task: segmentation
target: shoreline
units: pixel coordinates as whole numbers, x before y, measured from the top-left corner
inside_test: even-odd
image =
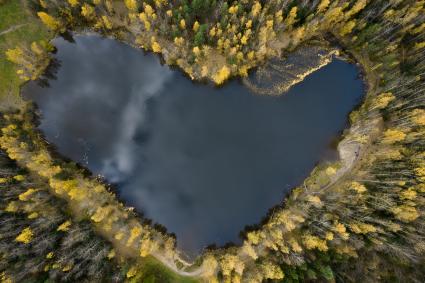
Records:
[[[310,178],[312,174],[317,168],[321,167],[325,164],[341,162],[341,151],[338,149],[340,144],[347,138],[344,133],[350,131],[352,126],[348,119],[349,115],[347,117],[347,127],[343,129],[338,137],[338,142],[333,146],[339,156],[334,160],[322,160],[317,163],[311,172],[307,174],[307,178],[300,182],[299,186],[294,186],[283,199],[277,201],[277,204],[269,208],[267,212],[262,216],[262,220],[254,224],[247,224],[245,229],[242,229],[239,233],[239,240],[243,241],[247,239],[246,235],[251,232],[261,229],[273,216],[275,211],[285,208],[287,202],[291,195],[293,190],[300,186],[306,179]],[[84,171],[84,176],[96,180],[108,188],[109,191],[115,195],[119,203],[126,204],[119,196],[118,188],[113,184],[109,183],[105,177],[95,174],[82,164],[78,163],[59,153],[55,145],[46,140],[42,131],[37,128],[36,133],[40,135],[48,146],[49,152],[52,156],[54,160],[61,160],[61,162],[71,162],[76,164],[78,169]],[[206,255],[210,253],[222,252],[228,249],[241,248],[243,244],[235,244],[231,242],[223,245],[217,245],[214,243],[209,244],[194,257],[187,257],[184,250],[176,249],[177,253],[183,256],[184,261],[192,261],[192,264]],[[152,228],[177,240],[177,236],[173,233],[167,232],[167,228],[159,223],[155,223],[166,229],[158,230],[152,219],[144,217],[143,213],[134,208],[132,210],[137,219],[142,223],[147,224]],[[33,101],[24,100],[31,105],[32,113],[35,119],[32,123],[38,127],[41,118],[38,114],[38,107]],[[84,32],[82,33],[76,33],[76,36],[92,36],[106,38],[101,35],[93,32]],[[362,104],[369,90],[365,88],[362,100],[349,114]],[[124,44],[142,52],[149,52],[122,41],[118,41]],[[186,74],[178,65],[174,66],[181,74]],[[302,80],[288,87],[288,89],[301,82]],[[240,79],[238,76],[230,80],[236,80]],[[195,84],[202,82],[190,80]],[[340,60],[347,60],[347,58],[341,57]],[[116,40],[112,37],[105,37],[114,40]],[[320,68],[314,68],[314,72]],[[297,48],[302,48],[302,45]],[[285,95],[285,92],[280,95]],[[360,74],[362,71],[360,67]],[[191,77],[185,76],[189,79]]]

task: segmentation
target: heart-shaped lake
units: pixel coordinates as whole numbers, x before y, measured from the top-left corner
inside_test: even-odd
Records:
[[[57,38],[54,43],[59,48],[56,57],[60,63],[57,79],[49,81],[50,87],[41,87],[34,83],[28,84],[23,91],[25,96],[35,101],[41,110],[42,116],[40,128],[48,140],[56,145],[60,153],[86,166],[95,173],[104,175],[108,181],[117,185],[120,198],[128,205],[144,212],[145,216],[162,225],[177,236],[178,246],[188,253],[195,253],[207,245],[214,243],[221,245],[229,241],[238,242],[238,233],[247,225],[258,223],[271,207],[280,203],[291,188],[300,184],[318,162],[325,158],[335,158],[336,152],[330,145],[347,125],[347,115],[360,101],[363,91],[355,66],[337,60],[311,75],[284,95],[277,97],[255,95],[235,79],[221,88],[191,82],[179,72],[162,65],[156,56],[144,53],[116,41],[95,36],[77,36],[74,44]]]

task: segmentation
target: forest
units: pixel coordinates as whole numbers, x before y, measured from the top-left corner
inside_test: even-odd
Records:
[[[425,85],[425,0],[279,0],[265,1],[243,0],[236,1],[214,0],[50,0],[28,1],[2,0],[0,5],[0,58],[1,75],[11,77],[0,88],[1,109],[0,158],[0,282],[425,282]],[[338,49],[340,54],[360,66],[367,93],[362,105],[350,114],[350,126],[338,145],[340,159],[332,164],[320,165],[258,227],[245,231],[243,245],[206,250],[193,262],[186,261],[176,247],[175,237],[120,202],[108,184],[73,162],[59,156],[37,128],[38,115],[34,104],[22,101],[17,90],[27,81],[42,79],[52,62],[51,58],[56,49],[50,42],[54,37],[95,32],[161,56],[164,63],[181,69],[190,79],[221,85],[234,78],[243,77],[273,58],[280,58],[311,42],[322,42]],[[28,21],[16,31],[6,29],[19,24],[6,22],[20,14]],[[285,81],[287,88],[297,82]]]

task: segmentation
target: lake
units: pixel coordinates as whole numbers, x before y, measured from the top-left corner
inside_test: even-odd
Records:
[[[120,198],[126,205],[134,207],[156,223],[162,224],[172,233],[176,233],[178,246],[188,254],[195,254],[208,245],[215,243],[220,246],[228,242],[240,243],[239,233],[247,225],[258,224],[270,208],[280,203],[292,188],[302,183],[319,161],[336,158],[337,153],[332,143],[348,125],[348,114],[362,100],[363,86],[356,67],[337,59],[313,74],[281,96],[262,96],[253,93],[236,79],[219,88],[192,82],[179,71],[160,64],[159,58],[110,39],[103,39],[97,36],[76,36],[74,44],[59,38],[53,42],[59,50],[55,56],[60,65],[55,78],[49,81],[49,87],[43,87],[33,82],[26,85],[22,94],[36,103],[42,114],[40,128],[51,143],[55,144],[61,154],[84,165],[96,174],[100,174],[116,186]]]

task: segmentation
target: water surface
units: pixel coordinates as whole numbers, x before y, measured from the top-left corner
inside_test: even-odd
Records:
[[[178,71],[162,66],[156,56],[148,55],[118,42],[93,36],[75,37],[75,44],[58,39],[54,42],[58,48],[57,58],[61,63],[56,80],[49,81],[50,87],[45,89],[31,82],[24,90],[24,95],[34,100],[42,113],[40,128],[62,154],[85,165],[95,173],[103,175],[118,188],[120,197],[127,205],[132,206],[177,235],[178,246],[189,253],[194,253],[213,242],[220,245],[230,241],[239,242],[238,235],[245,225],[256,224],[265,216],[269,208],[281,202],[290,189],[299,184],[322,158],[332,158],[336,153],[330,146],[331,142],[347,125],[347,115],[359,101],[363,91],[355,66],[336,60],[291,89],[288,94],[278,97],[256,96],[235,79],[219,89],[206,85],[192,83]]]

